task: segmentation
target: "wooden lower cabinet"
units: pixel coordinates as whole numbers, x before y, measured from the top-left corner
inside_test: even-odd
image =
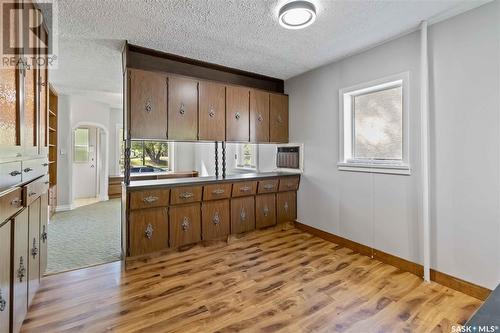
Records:
[[[40,198],[40,258],[40,277],[43,277],[46,271],[47,265],[47,257],[48,235],[48,218],[49,210],[48,206],[49,194],[44,192]]]
[[[13,227],[14,231],[13,243],[13,288],[11,305],[13,332],[19,332],[27,312],[28,304],[28,249],[29,247],[28,242],[29,218],[28,209],[25,209],[15,217],[13,221],[14,223]]]
[[[213,240],[220,239],[224,238],[228,236],[230,232],[230,209],[229,200],[219,200],[215,201],[210,201],[202,203],[202,240]]]
[[[169,214],[170,247],[176,247],[191,244],[201,241],[201,210],[200,203],[192,204],[170,207]]]
[[[154,208],[130,211],[129,222],[130,239],[129,254],[131,256],[135,256],[162,250],[168,248],[168,237],[169,233],[168,222],[168,208],[165,207],[161,208]]]
[[[30,305],[39,286],[40,280],[40,246],[39,242],[40,230],[40,208],[41,200],[39,197],[28,207],[29,215],[28,247],[29,251],[28,256],[28,306]]]
[[[276,225],[276,199],[275,194],[263,194],[255,196],[256,206],[256,228],[261,228]]]
[[[255,229],[255,205],[254,196],[249,197],[235,198],[231,199],[231,234],[237,234],[253,230]]]
[[[282,223],[291,221],[295,221],[297,217],[296,193],[297,192],[281,192],[277,194],[277,215],[278,223]]]
[[[11,221],[7,221],[4,225],[0,227],[0,332],[9,332],[10,318],[10,283],[11,267],[10,268],[11,261]]]

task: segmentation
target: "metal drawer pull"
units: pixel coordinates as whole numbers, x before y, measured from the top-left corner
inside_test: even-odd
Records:
[[[263,212],[265,217],[267,217],[269,214],[269,209],[266,205],[266,207],[264,207]]]
[[[6,308],[6,304],[7,304],[6,300],[2,297],[2,292],[0,288],[0,312],[3,312]]]
[[[152,111],[152,107],[151,102],[149,99],[146,103],[145,107],[145,111],[148,113],[150,113]]]
[[[155,196],[150,196],[143,198],[143,202],[149,204],[156,202],[156,201],[160,199],[159,198]]]
[[[185,113],[185,109],[184,109],[185,107],[183,103],[182,102],[180,108],[179,113],[182,115],[186,114]]]
[[[25,277],[26,272],[26,268],[24,266],[24,260],[22,256],[20,258],[19,267],[17,271],[17,276],[19,280],[19,282],[23,282],[23,278]]]
[[[261,114],[259,114],[258,118],[257,118],[259,122],[262,122],[263,120],[263,118]]]
[[[210,118],[213,118],[215,115],[215,111],[213,106],[210,106],[209,110],[209,114],[208,112]]]
[[[285,202],[284,207],[285,212],[288,212],[289,207],[288,202]]]
[[[17,170],[10,172],[10,175],[14,177],[15,176],[17,176],[21,174],[21,172]]]
[[[235,115],[235,119],[239,120],[241,118],[241,114],[238,112],[236,112]]]
[[[251,187],[247,186],[242,187],[240,188],[240,192],[249,192],[251,189]]]
[[[43,163],[42,166],[46,167],[46,166],[50,165],[47,163]]]
[[[25,172],[27,173],[28,172],[34,171],[32,170],[34,169],[27,167],[29,168],[25,168],[24,171]]]
[[[215,212],[214,216],[212,220],[215,225],[218,225],[220,222],[220,217],[218,212]]]
[[[151,224],[148,224],[145,231],[145,235],[147,239],[151,239],[153,234],[154,230]]]
[[[22,201],[20,198],[17,198],[13,200],[12,199],[11,204],[12,206],[19,207],[21,205]]]
[[[187,231],[189,229],[190,225],[189,219],[188,217],[184,217],[182,221],[182,222],[181,226],[183,231]]]
[[[191,192],[184,192],[179,195],[180,197],[180,198],[184,199],[188,199],[194,197],[194,194]]]
[[[31,254],[33,257],[34,260],[38,254],[38,249],[36,245],[36,238],[33,238],[33,248],[31,250]]]
[[[47,240],[48,235],[46,231],[46,227],[44,224],[42,227],[42,232],[41,237],[43,242],[45,243]]]
[[[274,187],[274,185],[272,184],[266,184],[265,186],[264,184],[264,189],[269,190],[273,189]]]
[[[35,195],[38,193],[34,192],[30,192],[29,195],[30,197]]]
[[[226,190],[220,189],[215,189],[217,190],[213,190],[212,193],[214,195],[220,195],[226,192],[224,191]]]
[[[242,221],[242,222],[246,220],[246,213],[244,209],[242,207],[240,214],[240,221]]]

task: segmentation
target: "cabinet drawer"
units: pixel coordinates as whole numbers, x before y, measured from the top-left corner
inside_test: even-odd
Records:
[[[170,237],[170,247],[177,247],[198,242],[201,240],[201,220],[200,203],[196,204],[184,205],[170,208],[169,213],[169,217],[170,221],[169,225]]]
[[[256,193],[257,183],[256,181],[252,181],[250,182],[238,182],[233,184],[232,196],[235,197],[253,195]]]
[[[284,177],[280,178],[279,185],[279,190],[280,192],[285,191],[294,191],[298,190],[300,177],[298,176],[291,176],[289,177]]]
[[[129,250],[130,256],[135,256],[159,251],[168,248],[168,234],[169,232],[167,207],[163,208],[153,208],[141,210],[131,211],[129,220],[130,240]]]
[[[231,234],[237,234],[253,230],[255,229],[255,202],[254,197],[244,197],[238,198],[231,199]]]
[[[48,173],[48,166],[49,166],[47,158],[40,158],[42,159],[37,159],[22,161],[22,181],[25,182],[39,177]]]
[[[23,199],[25,207],[29,206],[33,202],[43,194],[47,192],[49,186],[48,175],[44,176],[30,183],[23,186]]]
[[[277,194],[277,209],[278,223],[282,223],[290,221],[294,221],[297,217],[296,200],[296,192],[281,192]]]
[[[213,184],[215,185],[210,185],[204,186],[203,199],[204,200],[210,200],[225,199],[230,197],[231,195],[232,184]]]
[[[202,205],[202,240],[211,240],[220,239],[225,237],[229,234],[230,230],[230,221],[229,200],[216,200],[218,201],[204,202]]]
[[[7,188],[14,185],[18,184],[22,182],[22,167],[21,162],[12,162],[8,163],[4,163],[0,164],[0,188]]]
[[[16,188],[0,197],[0,224],[18,212],[23,207],[22,188]]]
[[[270,179],[272,180],[267,180],[259,181],[258,184],[258,193],[272,193],[277,192],[279,180],[277,179]]]
[[[0,311],[0,332],[9,332],[10,312],[10,276],[11,268],[10,264],[11,258],[11,221],[9,221],[0,228],[0,306],[2,311]]]
[[[171,203],[172,205],[188,203],[197,202],[201,201],[202,193],[202,186],[193,186],[191,187],[179,187],[171,189]]]
[[[256,228],[261,228],[275,225],[276,221],[275,194],[263,194],[261,195],[257,195],[255,199],[256,203]]]
[[[130,208],[133,209],[151,208],[156,207],[168,206],[170,190],[168,189],[160,189],[162,190],[138,191],[134,192],[130,192]]]

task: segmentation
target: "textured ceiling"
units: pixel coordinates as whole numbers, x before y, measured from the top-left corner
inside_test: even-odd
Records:
[[[348,1],[312,0],[318,10],[317,21],[311,26],[302,30],[286,30],[277,23],[276,14],[279,6],[291,0],[74,0],[59,1],[59,70],[52,71],[52,78],[56,86],[115,93],[121,93],[121,62],[120,49],[124,39],[134,44],[188,57],[271,76],[286,79],[387,40],[413,29],[422,21],[466,6],[470,8],[480,5],[485,1],[429,0],[396,0]]]

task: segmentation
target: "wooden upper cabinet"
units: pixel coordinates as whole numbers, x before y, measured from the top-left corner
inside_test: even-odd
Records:
[[[199,85],[199,140],[225,141],[225,116],[226,112],[225,105],[225,85],[203,81]]]
[[[198,128],[198,82],[195,80],[179,77],[169,77],[168,82],[168,138],[175,140],[197,140]]]
[[[130,112],[130,134],[132,139],[167,139],[167,77],[161,74],[152,72],[131,69],[129,70],[130,76],[130,102],[129,106]]]
[[[270,93],[270,141],[278,143],[284,143],[288,142],[289,138],[288,98],[287,95],[278,94],[274,94]]]
[[[269,93],[261,91],[255,90],[250,90],[250,141],[257,143],[265,142],[269,142]]]
[[[230,141],[249,142],[249,89],[242,87],[226,86],[226,140]]]

